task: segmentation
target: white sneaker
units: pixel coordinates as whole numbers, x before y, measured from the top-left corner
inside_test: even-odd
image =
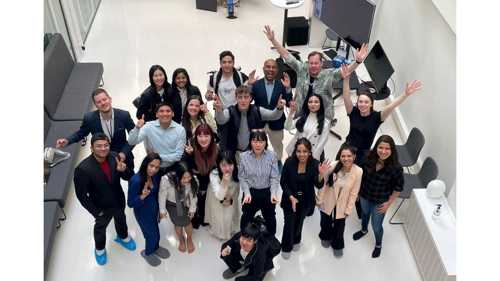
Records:
[[[283,252],[282,250],[281,255],[283,258],[283,259],[288,260],[291,256],[291,252]]]

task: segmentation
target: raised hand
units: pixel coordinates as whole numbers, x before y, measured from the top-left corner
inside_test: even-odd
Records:
[[[63,138],[56,140],[56,148],[59,148],[64,147],[68,144],[68,140],[64,138]]]
[[[145,123],[144,118],[144,113],[141,118],[141,119],[138,120],[136,124],[136,128],[140,128],[139,129],[143,127]]]
[[[290,88],[291,86],[290,78],[288,74],[285,72],[283,72],[283,78],[281,80],[282,83],[285,88]]]
[[[270,27],[269,25],[265,25],[265,30],[263,31],[266,36],[268,40],[272,42],[275,38],[274,32]]]
[[[193,153],[194,149],[191,145],[189,141],[188,140],[188,144],[184,146],[185,148],[185,152],[190,155]]]
[[[409,83],[406,84],[405,93],[406,96],[410,96],[411,95],[417,91],[421,89],[422,85],[422,82],[419,80],[414,80]]]
[[[256,70],[254,69],[255,70],[251,71],[248,77],[248,82],[247,80],[248,85],[253,85],[258,78],[258,75],[257,77],[255,76]]]
[[[207,105],[205,103],[200,105],[200,109],[203,113],[207,113],[208,111]]]
[[[280,110],[282,110],[286,104],[286,102],[282,97],[282,95],[280,95],[278,99],[278,102],[276,108]]]
[[[227,246],[221,251],[221,256],[224,257],[230,255],[231,251],[231,247]]]
[[[323,179],[326,173],[331,167],[331,161],[327,159],[326,158],[323,162],[318,165],[318,170],[319,174]]]
[[[123,152],[119,152],[118,155],[118,157],[122,160],[120,161],[125,161],[126,160],[126,156]]]
[[[349,78],[352,72],[352,70],[351,72],[346,64],[343,64],[341,67],[341,73],[342,79],[346,80],[347,79]]]
[[[297,105],[295,100],[291,100],[293,101],[290,101],[289,106],[290,110],[289,113],[291,114],[296,112],[297,110]]]
[[[115,159],[117,163],[116,170],[120,172],[124,172],[126,169],[126,165],[119,157],[115,157]]]
[[[214,95],[214,102],[213,107],[214,105],[214,110],[217,112],[219,112],[223,110],[222,103],[219,98],[218,95]]]
[[[205,96],[208,102],[209,101],[214,100],[214,91],[210,90],[207,90],[206,94],[205,95]]]
[[[357,49],[357,51],[355,55],[355,58],[356,62],[363,62],[366,57],[368,53],[368,45],[365,43],[363,43],[361,47],[362,48]]]

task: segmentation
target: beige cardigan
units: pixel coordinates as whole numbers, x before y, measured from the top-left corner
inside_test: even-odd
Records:
[[[332,166],[326,174],[325,179],[325,183],[322,189],[318,192],[317,203],[321,211],[331,216],[332,211],[336,206],[336,214],[335,219],[345,218],[347,214],[350,215],[354,206],[360,187],[363,170],[354,163],[349,173],[345,173],[340,170],[337,174],[337,178],[332,187],[328,186],[327,179],[332,172],[338,161],[335,161]]]

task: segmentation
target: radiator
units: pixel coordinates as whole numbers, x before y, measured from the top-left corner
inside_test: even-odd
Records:
[[[414,189],[410,198],[407,203],[403,217],[404,223],[404,229],[421,275],[424,281],[456,281],[456,232],[455,219],[445,199],[430,199],[426,197],[425,189]],[[432,218],[432,214],[436,204],[442,204],[442,212],[437,221]]]

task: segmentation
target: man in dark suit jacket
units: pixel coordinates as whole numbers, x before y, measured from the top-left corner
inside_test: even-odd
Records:
[[[114,152],[110,152],[110,147],[109,138],[103,133],[97,133],[92,136],[91,143],[91,148],[92,154],[80,162],[80,164],[76,167],[74,175],[74,181],[76,196],[82,205],[95,219],[94,229],[95,251],[94,250],[96,260],[99,265],[105,265],[107,258],[105,247],[106,241],[106,228],[113,217],[117,236],[115,241],[132,252],[136,248],[135,241],[128,234],[128,229],[124,212],[125,206],[125,196],[120,183],[120,178],[127,180],[133,176],[133,173],[119,157]]]
[[[135,125],[128,111],[112,108],[112,100],[108,93],[103,88],[99,88],[93,92],[92,97],[97,110],[85,114],[80,129],[68,137],[56,140],[56,147],[62,147],[80,141],[90,133],[93,135],[97,133],[104,133],[110,138],[111,142],[110,150],[117,153],[132,171],[134,170],[134,164],[132,150],[134,146],[129,145],[127,141],[126,131],[128,132],[133,129]]]
[[[288,105],[292,98],[292,94],[290,86],[290,80],[287,74],[285,72],[282,80],[278,79],[278,65],[274,59],[269,59],[264,62],[263,70],[264,74],[264,78],[260,79],[253,84],[252,89],[255,105],[271,110],[276,108],[280,96],[285,100]],[[285,115],[282,115],[282,117],[275,121],[269,121],[265,122],[265,129],[274,150],[277,154],[279,167],[281,171],[282,166],[283,142],[283,132],[285,120]]]

